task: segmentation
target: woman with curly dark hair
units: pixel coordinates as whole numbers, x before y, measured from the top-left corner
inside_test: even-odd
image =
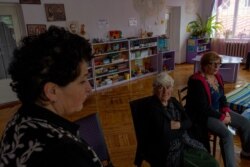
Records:
[[[102,166],[100,160],[86,142],[79,137],[77,125],[63,118],[63,116],[68,115],[81,110],[85,101],[90,94],[92,89],[87,79],[88,73],[88,62],[92,59],[91,47],[87,40],[62,28],[51,26],[46,32],[36,36],[25,37],[22,41],[21,46],[14,51],[14,56],[9,68],[9,72],[11,76],[12,80],[11,86],[22,103],[22,105],[12,119],[7,125],[0,144],[0,167],[7,167],[19,166],[28,167],[37,167],[41,166],[46,167],[50,166],[53,167],[57,166],[64,167],[69,166],[80,167],[96,167]]]

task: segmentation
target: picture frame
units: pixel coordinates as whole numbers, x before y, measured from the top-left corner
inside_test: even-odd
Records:
[[[41,4],[41,0],[20,0],[20,4]]]
[[[71,33],[78,34],[79,34],[79,23],[76,21],[69,21],[71,22],[67,22],[67,25],[68,29]]]
[[[65,12],[64,4],[44,4],[45,6],[45,11],[47,19],[48,22],[53,21],[66,21],[66,17]]]
[[[27,32],[28,36],[35,36],[40,34],[46,31],[46,25],[44,24],[28,24],[26,25],[27,27]]]

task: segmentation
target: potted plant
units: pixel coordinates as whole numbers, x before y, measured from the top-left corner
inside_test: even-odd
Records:
[[[199,14],[197,14],[197,19],[193,21],[189,22],[186,28],[186,31],[191,33],[191,38],[198,38],[207,37],[211,37],[213,33],[222,29],[223,27],[221,23],[222,22],[218,22],[214,19],[216,19],[216,15],[210,17],[206,20],[203,20]]]

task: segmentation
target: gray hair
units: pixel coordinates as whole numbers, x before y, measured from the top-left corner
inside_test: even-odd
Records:
[[[159,86],[165,86],[163,87],[168,86],[169,86],[173,87],[174,85],[174,81],[173,79],[167,72],[163,71],[164,72],[159,72],[161,73],[157,74],[153,82],[153,87],[155,88]]]

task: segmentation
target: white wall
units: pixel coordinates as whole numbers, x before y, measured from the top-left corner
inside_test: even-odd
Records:
[[[204,0],[186,0],[185,3],[186,4],[182,6],[181,14],[181,18],[180,35],[180,42],[181,40],[180,47],[180,55],[182,55],[178,57],[181,59],[177,60],[177,62],[185,62],[186,60],[186,48],[187,40],[189,36],[189,35],[186,31],[186,25],[191,21],[195,20],[196,18],[196,14],[202,12],[202,6],[204,6]]]
[[[153,31],[154,35],[160,35],[165,33],[165,25],[162,21],[165,15],[165,11],[168,7],[172,7],[175,9],[171,33],[173,33],[174,38],[169,41],[174,44],[172,48],[176,51],[176,63],[180,63],[185,62],[186,52],[186,40],[188,36],[186,32],[186,24],[195,18],[195,11],[200,8],[200,3],[203,0],[166,0],[164,6],[158,6],[156,11],[155,2],[161,2],[164,0],[155,0],[141,1],[142,2],[148,2],[147,11],[138,10],[138,6],[135,6],[135,2],[141,2],[138,0],[65,0],[41,0],[41,4],[22,4],[21,6],[24,18],[24,25],[29,24],[46,24],[47,26],[56,25],[66,27],[69,21],[77,21],[81,24],[85,24],[86,31],[90,39],[95,38],[102,38],[106,37],[109,30],[121,30],[124,37],[138,36],[141,28],[145,30]],[[47,22],[44,6],[45,3],[49,3],[64,4],[66,16],[66,21]],[[129,18],[135,18],[138,22],[138,26],[129,26],[128,22]],[[99,20],[103,20],[107,20],[108,24],[106,27],[99,26]],[[19,3],[19,0],[0,0],[0,2],[13,3]]]
[[[89,37],[92,38],[101,38],[106,36],[109,30],[122,30],[124,37],[137,36],[141,28],[145,29],[149,27],[154,33],[154,35],[159,35],[164,33],[164,24],[160,24],[159,20],[164,18],[164,11],[159,11],[156,15],[148,16],[144,23],[141,19],[140,15],[134,8],[133,0],[94,0],[41,0],[41,4],[22,4],[23,13],[24,19],[25,24],[46,24],[47,26],[54,25],[62,26],[66,27],[69,21],[77,21],[81,24],[85,24],[85,27]],[[44,6],[45,2],[46,3],[64,4],[66,16],[66,22],[64,21],[47,22],[46,17]],[[138,22],[138,26],[134,27],[129,26],[128,22],[129,18],[135,18]],[[107,20],[108,24],[106,27],[99,27],[99,20]],[[9,0],[0,0],[0,2],[9,2]],[[12,0],[12,2],[19,2],[19,0]]]

